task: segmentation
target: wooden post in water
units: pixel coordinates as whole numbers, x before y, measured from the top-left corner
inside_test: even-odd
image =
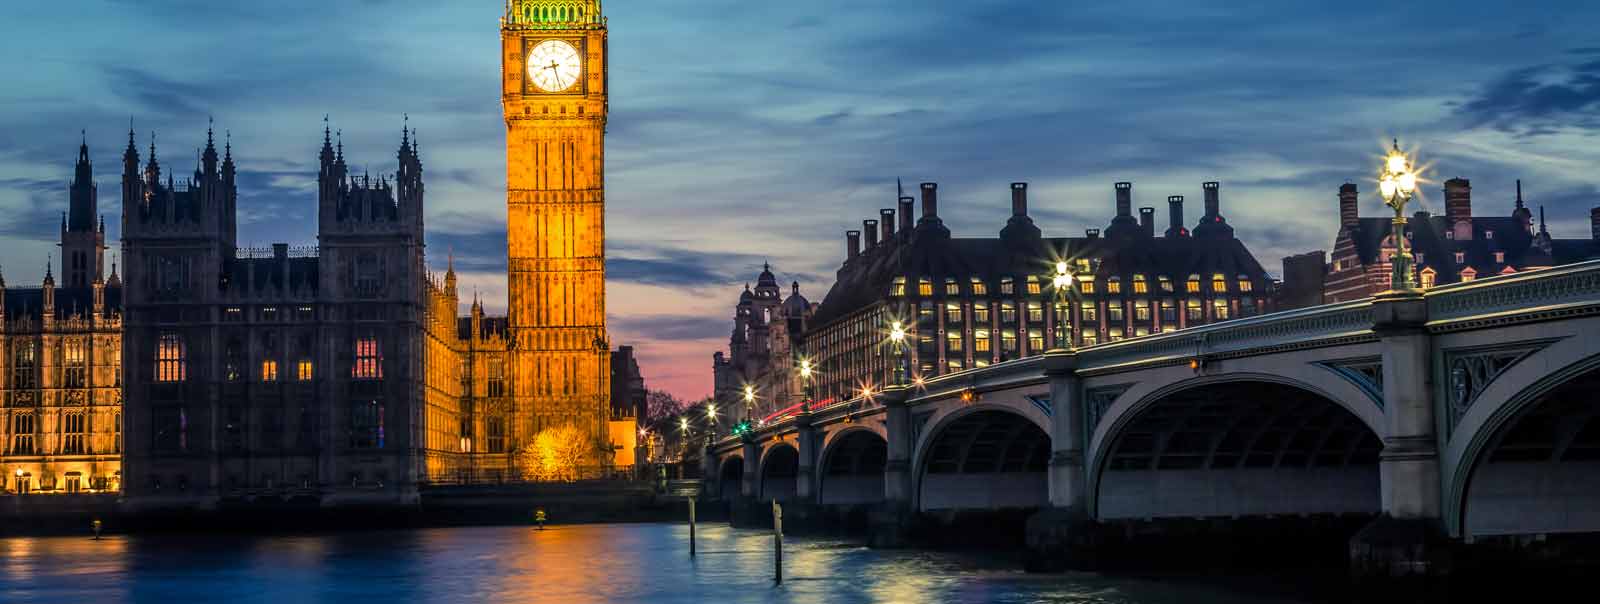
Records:
[[[774,574],[775,584],[781,584],[783,580],[783,542],[782,519],[782,512],[780,504],[774,499],[772,503],[772,507],[774,528],[774,545],[775,549],[774,564]]]
[[[692,559],[696,554],[696,528],[695,505],[695,497],[691,495],[687,497],[688,502],[689,524],[689,552]]]

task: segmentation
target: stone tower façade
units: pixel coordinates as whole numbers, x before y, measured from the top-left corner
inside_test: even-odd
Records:
[[[604,138],[607,115],[607,31],[599,0],[510,0],[501,26],[503,103],[507,134],[508,323],[512,362],[513,443],[529,443],[535,434],[549,427],[573,425],[592,437],[597,450],[605,444],[609,406],[609,347],[605,323],[604,238]]]

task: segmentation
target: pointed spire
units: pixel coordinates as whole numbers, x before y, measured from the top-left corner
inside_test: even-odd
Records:
[[[231,156],[231,130],[225,130],[225,139],[224,162],[225,167],[231,166],[233,162]]]
[[[66,232],[68,224],[67,217],[67,212],[63,211],[61,214],[61,230]]]
[[[343,163],[342,140],[342,129],[336,131],[336,137],[337,143],[336,147],[337,153],[337,158],[338,162]]]
[[[54,281],[52,269],[53,263],[53,257],[47,254],[46,273],[44,280],[44,285],[54,287]]]
[[[214,141],[214,116],[208,116],[207,142],[206,149],[213,149],[214,147],[213,141]]]
[[[105,231],[105,225],[104,216],[103,214],[99,216],[99,223],[98,228],[99,232],[103,234]]]
[[[1518,210],[1524,208],[1524,203],[1522,195],[1521,181],[1517,178],[1516,183],[1516,195],[1515,206]]]
[[[0,269],[0,288],[5,288],[5,283],[3,275],[3,269]],[[0,308],[0,312],[3,312],[3,308]]]
[[[1548,232],[1545,217],[1544,205],[1539,205],[1539,217],[1540,223],[1539,232],[1541,236],[1548,237]]]
[[[81,137],[79,163],[81,164],[85,164],[89,163],[86,134],[86,130],[80,130]]]
[[[410,147],[409,124],[409,116],[406,112],[403,116],[402,139],[402,149],[406,149]]]

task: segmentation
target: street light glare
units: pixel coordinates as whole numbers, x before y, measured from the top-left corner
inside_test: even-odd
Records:
[[[1398,186],[1401,192],[1409,194],[1415,191],[1416,187],[1416,177],[1414,173],[1410,172],[1404,172],[1399,179]]]
[[[1390,153],[1387,158],[1387,166],[1389,171],[1393,173],[1408,172],[1408,162],[1406,156],[1397,150]]]
[[[1055,270],[1058,275],[1062,275],[1067,274],[1068,270],[1068,263],[1064,261],[1058,261],[1055,265]]]

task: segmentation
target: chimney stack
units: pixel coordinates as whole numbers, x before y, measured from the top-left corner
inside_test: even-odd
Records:
[[[1219,183],[1214,181],[1202,183],[1204,198],[1204,204],[1205,216],[1210,217],[1220,216]]]
[[[847,261],[853,260],[857,258],[860,252],[860,231],[854,230],[849,230],[846,232],[847,240]]]
[[[1590,216],[1591,220],[1591,235],[1593,240],[1600,243],[1600,206],[1591,208]]]
[[[1028,212],[1027,203],[1027,190],[1028,184],[1024,182],[1013,182],[1011,185],[1012,215],[1016,217],[1027,216]]]
[[[1451,224],[1455,240],[1462,241],[1472,239],[1473,233],[1471,218],[1470,180],[1462,178],[1454,178],[1445,182],[1444,188],[1446,211],[1446,216]]]
[[[1184,226],[1184,218],[1183,205],[1184,197],[1180,195],[1168,196],[1169,210],[1169,229],[1165,232],[1165,236],[1170,237],[1183,237],[1188,235],[1187,229]]]
[[[914,219],[914,198],[907,196],[903,196],[898,199],[898,229],[901,233],[902,237],[910,237],[912,231]]]
[[[1095,229],[1091,228],[1085,230],[1085,234],[1086,238],[1091,239],[1098,239],[1100,234],[1100,229]]]
[[[863,232],[865,236],[865,249],[869,250],[875,247],[878,243],[878,220],[868,219],[863,221]]]
[[[1358,203],[1358,189],[1356,184],[1346,183],[1340,186],[1338,193],[1340,223],[1341,229],[1353,229],[1359,224]]]
[[[1131,217],[1132,213],[1131,206],[1131,182],[1118,182],[1114,184],[1116,195],[1116,217]]]
[[[881,241],[885,243],[892,241],[895,231],[895,210],[891,208],[880,209]]]
[[[1155,208],[1151,207],[1141,207],[1139,210],[1139,217],[1140,225],[1146,237],[1154,237],[1154,218]]]
[[[920,184],[922,208],[922,215],[918,223],[938,221],[937,206],[937,184],[932,182],[925,182]]]

